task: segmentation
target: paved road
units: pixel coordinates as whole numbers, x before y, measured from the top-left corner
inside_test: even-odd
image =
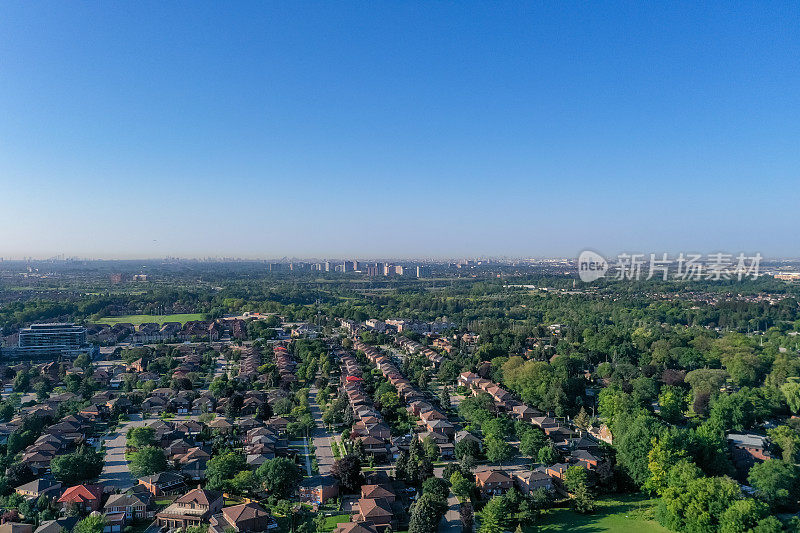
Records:
[[[100,483],[106,486],[111,486],[122,490],[126,490],[134,485],[137,481],[131,475],[125,455],[126,435],[129,428],[135,427],[139,427],[144,425],[140,414],[130,414],[130,420],[120,425],[117,431],[108,435],[104,439],[106,450],[105,463],[100,478]]]
[[[461,529],[460,512],[460,505],[458,500],[452,493],[448,498],[448,509],[442,518],[438,527],[438,531],[444,533],[460,533]]]
[[[312,477],[313,473],[311,465],[310,457],[309,456],[310,454],[308,445],[308,441],[307,437],[303,437],[303,441],[305,450],[305,463],[308,477]]]
[[[217,357],[215,370],[214,377],[215,378],[222,376],[226,370],[226,360],[224,356],[220,353],[221,354]]]
[[[460,533],[461,529],[460,512],[460,504],[456,496],[451,493],[448,498],[448,509],[438,525],[438,531],[444,533]],[[443,477],[444,467],[434,467],[434,476],[441,478]]]
[[[317,458],[319,472],[322,476],[329,474],[334,458],[331,446],[331,436],[322,421],[322,414],[317,399],[319,391],[316,387],[312,387],[309,392],[310,401],[309,406],[316,426],[312,433],[312,441],[315,448],[315,454]]]

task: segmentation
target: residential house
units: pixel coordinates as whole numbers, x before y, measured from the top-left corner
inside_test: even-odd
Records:
[[[130,494],[114,494],[110,495],[104,507],[105,514],[123,513],[127,522],[136,519],[152,518],[154,512],[150,509],[151,499],[149,492]]]
[[[88,512],[97,511],[101,508],[103,495],[103,488],[99,485],[83,484],[67,488],[57,502],[65,509],[72,507],[76,507],[83,512]]]
[[[232,529],[236,533],[258,533],[277,529],[278,525],[274,518],[260,505],[254,502],[250,502],[223,508],[221,512],[212,516],[210,520],[210,525],[209,529],[210,533],[225,533]]]
[[[37,529],[35,529],[34,533],[61,533],[64,531],[72,531],[76,523],[80,520],[80,516],[73,516],[71,517],[63,517],[53,520],[42,521]]]
[[[358,511],[355,517],[355,521],[367,522],[372,523],[380,532],[389,526],[393,526],[393,512],[390,503],[383,499],[370,499],[362,498],[358,500]]]
[[[333,476],[329,476],[317,476],[305,479],[302,483],[299,489],[300,500],[319,504],[324,503],[339,496],[339,483]]]
[[[522,471],[514,472],[513,477],[515,483],[517,487],[523,494],[528,495],[537,490],[542,489],[549,491],[553,490],[553,485],[552,478],[544,472],[537,470],[528,470]]]
[[[164,510],[155,515],[159,526],[184,529],[191,526],[198,526],[204,523],[208,523],[211,517],[221,511],[223,506],[223,497],[221,493],[195,488],[177,499]]]
[[[153,496],[158,497],[166,495],[174,494],[184,488],[184,481],[182,476],[173,472],[163,472],[138,479],[139,484],[144,486]]]
[[[497,469],[491,469],[475,473],[476,486],[483,497],[490,497],[494,495],[504,494],[513,487],[513,480],[510,475],[503,470]]]
[[[21,495],[27,499],[36,499],[43,495],[47,495],[52,497],[56,494],[58,494],[62,484],[53,479],[43,478],[38,478],[30,482],[17,487],[14,489],[16,493]]]
[[[764,461],[771,458],[766,437],[753,434],[734,434],[732,433],[727,435],[727,441],[735,467],[740,471],[745,472],[756,463]]]

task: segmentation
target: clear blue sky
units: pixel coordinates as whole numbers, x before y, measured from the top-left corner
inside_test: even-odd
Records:
[[[4,2],[0,19],[0,257],[67,255],[102,257],[223,256],[378,256],[575,255],[587,246],[604,252],[725,251],[800,256],[800,3],[630,2],[626,3],[508,2],[24,2]]]

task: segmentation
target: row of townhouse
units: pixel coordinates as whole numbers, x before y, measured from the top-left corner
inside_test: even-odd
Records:
[[[399,335],[395,337],[395,343],[406,352],[410,354],[420,354],[424,356],[437,368],[444,359],[442,355],[434,350],[415,341],[407,337]]]
[[[273,352],[282,388],[288,389],[293,382],[297,381],[297,376],[295,375],[295,371],[297,364],[285,346],[281,345],[275,345],[273,348]]]
[[[103,324],[91,324],[87,326],[87,337],[90,341],[102,344],[113,344],[126,340],[136,343],[149,344],[166,342],[191,341],[198,339],[216,341],[227,331],[233,333],[234,325],[233,321],[201,321],[188,321],[182,324],[178,322],[154,323],[144,323],[137,326],[130,323],[118,323],[111,326]],[[244,338],[242,331],[243,325],[238,325],[237,330],[238,338]]]
[[[261,353],[257,348],[253,347],[242,348],[242,355],[239,362],[239,371],[237,379],[245,381],[251,381],[257,379],[259,375],[258,368],[262,364]]]
[[[389,356],[378,350],[355,339],[353,347],[364,352],[366,356],[381,372],[388,382],[394,386],[400,398],[404,400],[410,413],[419,418],[416,438],[423,440],[428,437],[432,438],[437,445],[441,456],[446,459],[454,457],[454,447],[453,440],[455,433],[455,428],[446,415],[426,401],[426,397],[399,370]]]
[[[354,422],[351,429],[351,438],[360,440],[364,447],[365,452],[374,456],[379,459],[384,459],[388,456],[389,450],[387,444],[391,438],[390,428],[385,423],[381,414],[373,405],[371,401],[362,389],[362,374],[355,359],[350,354],[343,354],[341,358],[341,387],[348,399],[349,406],[353,414]]]
[[[544,474],[555,480],[561,480],[568,467],[575,465],[585,468],[590,471],[597,472],[602,465],[608,465],[601,452],[601,447],[598,441],[589,435],[582,435],[566,425],[549,416],[518,401],[511,394],[500,387],[495,383],[472,372],[464,372],[458,376],[457,385],[468,388],[473,394],[487,393],[491,396],[498,412],[506,412],[515,419],[527,422],[543,431],[556,448],[566,457],[566,462],[537,469],[540,474]]]

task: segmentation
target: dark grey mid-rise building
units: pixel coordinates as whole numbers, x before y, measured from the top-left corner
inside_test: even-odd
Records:
[[[19,331],[18,348],[3,350],[9,356],[19,358],[43,358],[76,357],[81,353],[92,353],[93,347],[86,343],[86,328],[72,323],[49,323],[45,324],[32,324],[29,328],[24,328]]]

